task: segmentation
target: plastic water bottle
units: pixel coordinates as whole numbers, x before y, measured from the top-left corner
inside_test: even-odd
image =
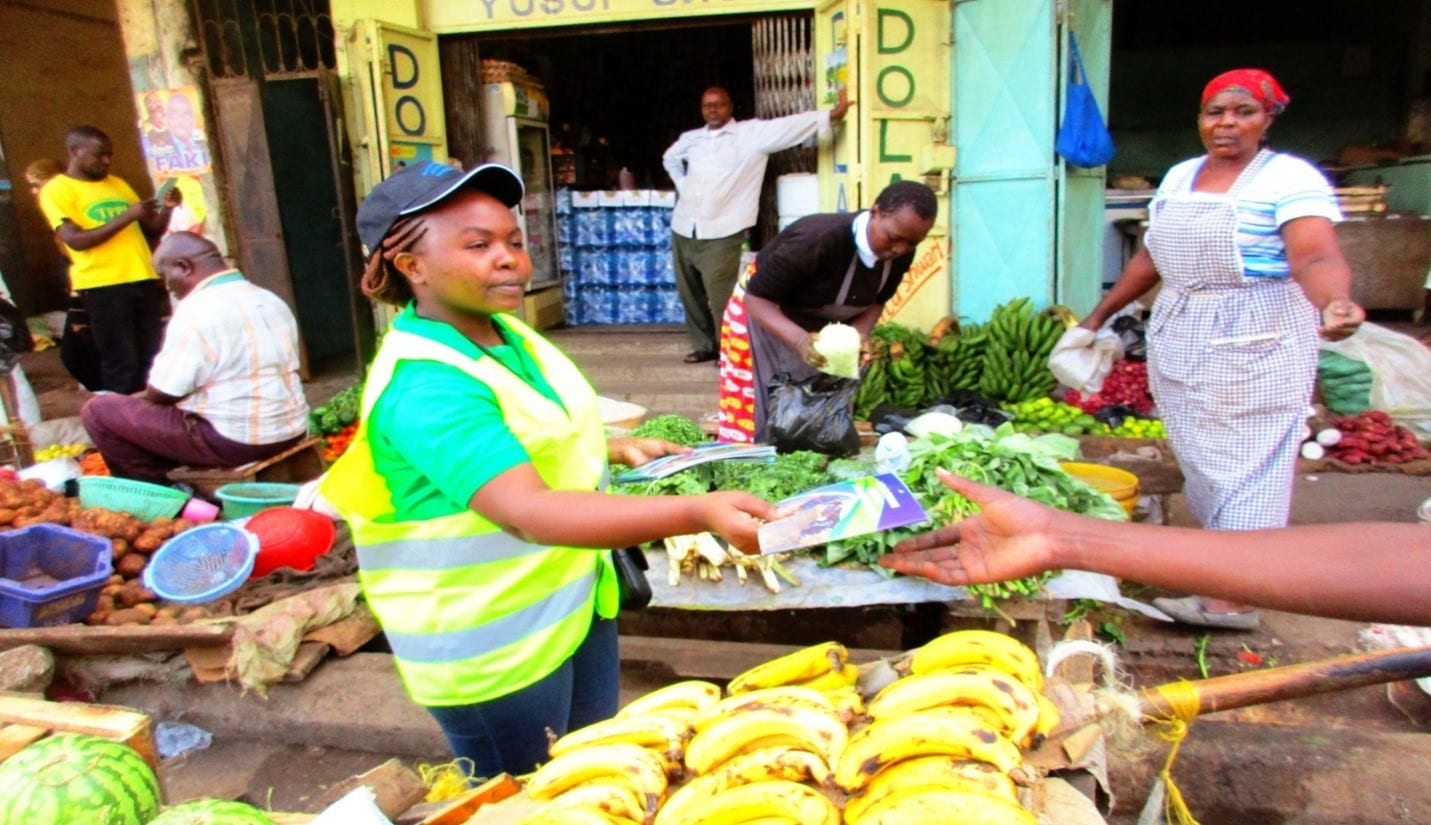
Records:
[[[878,473],[902,473],[911,464],[911,458],[908,447],[908,439],[901,433],[896,431],[887,433],[881,436],[876,445],[875,452],[875,465]]]

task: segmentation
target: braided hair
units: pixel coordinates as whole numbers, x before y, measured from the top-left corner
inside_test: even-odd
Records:
[[[390,227],[379,248],[370,254],[360,282],[360,287],[365,295],[379,301],[401,307],[413,300],[414,294],[410,283],[404,274],[392,263],[399,254],[412,251],[425,234],[427,228],[420,215],[402,216]]]

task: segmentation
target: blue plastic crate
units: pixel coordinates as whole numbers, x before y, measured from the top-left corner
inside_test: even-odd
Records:
[[[37,524],[0,534],[0,626],[19,628],[60,625],[81,621],[94,610],[100,591],[113,571],[110,542],[100,537],[55,524]]]

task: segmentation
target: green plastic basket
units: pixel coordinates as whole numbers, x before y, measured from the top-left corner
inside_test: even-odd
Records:
[[[157,518],[175,517],[191,496],[181,491],[159,485],[128,479],[104,476],[82,476],[78,481],[79,500],[82,507],[94,507],[129,513],[143,521],[151,521]]]
[[[270,507],[291,505],[295,501],[301,485],[270,482],[247,482],[226,485],[217,489],[214,494],[221,501],[224,519],[234,519],[252,515]]]

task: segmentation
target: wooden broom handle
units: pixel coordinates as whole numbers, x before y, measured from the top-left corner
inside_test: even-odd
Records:
[[[1366,686],[1431,676],[1431,646],[1342,656],[1315,662],[1244,672],[1192,682],[1199,701],[1199,715],[1271,702],[1298,698]],[[1146,717],[1166,718],[1173,708],[1155,688],[1141,691],[1142,709]]]

